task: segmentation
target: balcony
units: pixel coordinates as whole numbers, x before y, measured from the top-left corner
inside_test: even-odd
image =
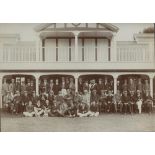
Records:
[[[118,43],[115,51],[109,47],[95,47],[89,46],[85,47],[79,46],[78,49],[78,54],[75,53],[75,47],[46,47],[38,48],[34,46],[29,47],[25,46],[19,46],[5,47],[1,50],[0,54],[0,61],[2,69],[24,69],[21,67],[25,66],[25,69],[61,69],[59,70],[68,69],[95,69],[154,69],[154,62],[153,51],[151,51],[148,44],[138,44],[132,43],[128,44],[124,42],[125,43]],[[113,52],[116,52],[114,57]]]

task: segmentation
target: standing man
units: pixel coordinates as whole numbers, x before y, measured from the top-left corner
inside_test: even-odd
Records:
[[[137,84],[137,88],[135,89],[139,90],[142,94],[143,92],[143,86],[141,78],[139,78]]]
[[[101,95],[101,90],[104,90],[104,86],[103,81],[100,77],[97,85],[97,94]]]
[[[61,89],[61,87],[59,83],[59,79],[57,79],[56,78],[55,83],[53,87],[54,95],[58,95],[58,94]]]
[[[148,93],[150,94],[150,87],[148,79],[145,79],[144,88],[143,86],[143,91],[145,95]]]
[[[12,77],[11,82],[9,85],[9,90],[14,96],[15,92],[15,78],[14,80]]]
[[[128,92],[129,92],[133,91],[135,94],[136,90],[136,86],[133,79],[131,77],[129,80],[128,88]]]
[[[3,79],[2,90],[2,96],[6,96],[8,91],[9,91],[9,86],[6,80],[6,78]]]
[[[78,84],[78,91],[81,95],[83,92],[83,82],[81,77],[79,77]]]

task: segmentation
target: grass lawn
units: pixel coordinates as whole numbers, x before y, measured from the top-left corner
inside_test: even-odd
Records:
[[[46,132],[44,131],[51,132],[79,132],[89,132],[97,131],[95,132],[110,131],[118,131],[116,132],[123,131],[155,131],[155,113],[150,115],[148,114],[140,114],[142,115],[136,114],[132,115],[126,114],[128,115],[114,114],[103,114],[98,117],[75,118],[74,118],[46,117],[35,118],[37,117],[29,118],[18,116],[10,115],[2,113],[1,116],[1,131],[4,132],[21,132]]]

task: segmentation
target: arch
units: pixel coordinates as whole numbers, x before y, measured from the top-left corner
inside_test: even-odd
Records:
[[[81,78],[89,80],[88,81],[92,79],[93,79],[97,80],[95,81],[98,82],[98,79],[101,78],[104,80],[106,78],[109,80],[113,80],[113,75],[107,74],[102,74],[96,73],[98,74],[90,73],[88,74],[83,74],[78,77]]]
[[[61,80],[62,77],[67,78],[74,78],[74,76],[70,74],[60,74],[62,73],[58,74],[49,74],[51,73],[48,74],[40,75],[39,80],[47,79],[48,82],[51,78],[52,79],[55,81],[57,79]]]
[[[143,91],[143,87],[146,79],[147,79],[149,84],[150,82],[150,80],[149,75],[145,74],[140,74],[128,73],[130,74],[126,73],[128,74],[122,74],[118,76],[117,81],[119,81],[119,88],[122,92],[124,88],[123,87],[125,86],[123,86],[126,80],[127,84],[127,87],[129,87],[128,83],[129,85],[129,79],[132,79],[133,81],[133,88],[132,89],[134,90],[141,89],[142,93]],[[141,87],[138,88],[138,80],[140,79],[142,84],[141,83]]]
[[[33,88],[34,91],[36,88],[36,79],[34,75],[28,74],[15,73],[15,74],[13,73],[11,74],[4,74],[2,77],[2,86],[4,82],[4,78],[5,79],[7,84],[8,84],[8,88],[9,90],[9,85],[12,83],[12,79],[14,79],[15,84],[15,88],[19,83],[19,86],[20,90],[18,91],[22,92],[21,87],[23,82],[24,82],[26,86],[29,82]],[[13,89],[16,90],[16,89],[17,88]],[[14,92],[15,94],[15,91]]]

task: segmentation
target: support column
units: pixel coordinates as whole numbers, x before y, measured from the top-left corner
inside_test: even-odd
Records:
[[[150,82],[150,94],[152,98],[153,96],[153,81],[154,75],[152,73],[150,76],[149,74]]]
[[[0,110],[2,107],[2,80],[3,78],[1,74],[0,75]]]
[[[110,55],[111,60],[109,61],[116,62],[117,60],[117,53],[116,42],[116,38],[115,40],[116,36],[116,32],[115,34],[114,32],[111,40],[111,44]]]
[[[117,83],[118,75],[113,75],[114,81],[114,94],[118,93],[117,92]]]
[[[77,30],[75,33],[74,31],[75,41],[75,62],[79,61],[78,60],[78,38],[79,32]]]
[[[38,37],[36,43],[36,62],[39,62],[40,60],[40,52],[41,50],[40,45],[41,41],[39,37],[40,36],[36,36]]]
[[[35,92],[36,90],[36,95],[39,95],[39,79],[40,75],[38,74],[33,75],[35,76],[36,84],[36,89]]]
[[[78,74],[74,74],[75,82],[75,92],[78,92],[78,81],[79,75]]]

